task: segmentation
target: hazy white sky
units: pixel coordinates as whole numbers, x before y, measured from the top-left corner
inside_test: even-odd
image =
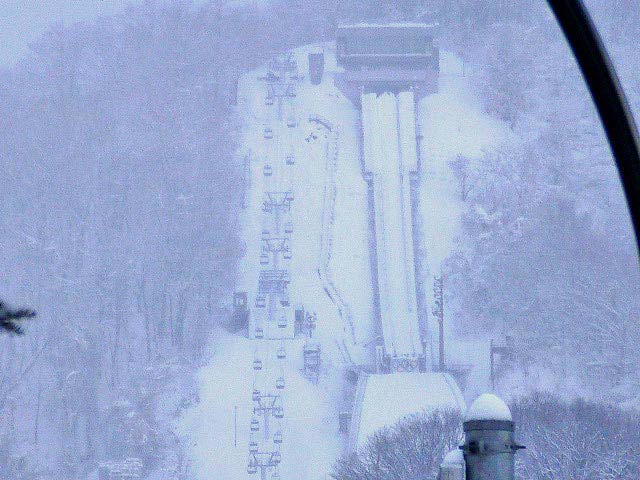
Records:
[[[77,21],[89,20],[103,14],[115,13],[123,9],[128,3],[137,3],[130,0],[0,0],[0,64],[7,64],[13,62],[27,51],[28,43],[36,39],[52,23],[63,20],[65,22],[73,23]]]

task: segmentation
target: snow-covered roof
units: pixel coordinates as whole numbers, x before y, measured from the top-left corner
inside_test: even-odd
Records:
[[[449,452],[444,458],[441,465],[464,465],[464,457],[463,453],[461,449],[456,449]]]
[[[466,421],[481,420],[489,420],[512,421],[512,416],[509,408],[502,399],[493,394],[485,393],[476,398],[466,413],[465,418]]]
[[[465,408],[464,400],[458,386],[455,381],[449,374],[441,373],[422,373],[404,372],[399,373],[380,375],[371,375],[361,378],[359,382],[351,434],[351,447],[354,448],[365,443],[369,436],[382,429],[393,425],[406,416],[423,412],[434,411],[438,409],[453,409],[461,411]]]

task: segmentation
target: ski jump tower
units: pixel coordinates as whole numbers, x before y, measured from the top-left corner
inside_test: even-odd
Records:
[[[376,309],[383,340],[377,349],[377,369],[387,372],[425,370],[429,367],[420,328],[420,323],[426,324],[426,318],[419,318],[419,311],[425,311],[417,294],[414,254],[415,186],[420,165],[418,138],[416,127],[416,104],[421,97],[437,90],[439,55],[432,38],[432,26],[425,24],[356,24],[339,26],[337,32],[337,62],[345,71],[336,77],[336,84],[361,111],[363,175],[369,186],[369,201],[372,253],[372,267]]]

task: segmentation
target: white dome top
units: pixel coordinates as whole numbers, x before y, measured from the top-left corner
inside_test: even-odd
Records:
[[[493,394],[485,393],[476,398],[467,411],[465,417],[465,421],[480,420],[489,420],[512,421],[512,416],[509,408],[502,399]]]
[[[449,452],[444,458],[441,465],[460,465],[464,464],[464,458],[462,450],[456,449]]]

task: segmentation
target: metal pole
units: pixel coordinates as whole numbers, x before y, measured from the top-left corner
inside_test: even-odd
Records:
[[[637,245],[640,249],[640,144],[637,130],[629,107],[613,66],[594,24],[581,0],[547,0],[570,45],[590,90],[608,139],[626,195],[627,202],[635,230]]]
[[[491,387],[492,391],[495,391],[495,386],[494,355],[494,348],[493,339],[491,339],[490,342],[490,377]]]

